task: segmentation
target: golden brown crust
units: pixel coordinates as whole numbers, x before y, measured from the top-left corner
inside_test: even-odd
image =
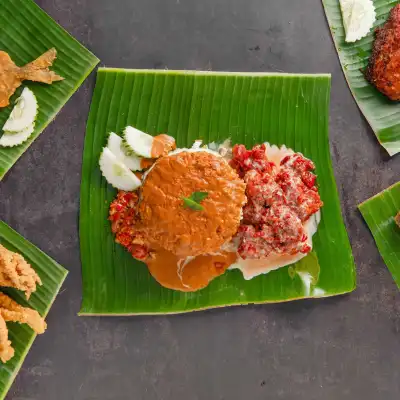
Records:
[[[43,334],[47,326],[44,320],[37,311],[26,307],[23,307],[17,303],[5,294],[0,292],[0,359],[4,364],[14,356],[14,351],[11,342],[8,338],[8,329],[6,325],[6,321],[9,322],[26,323],[38,334]]]
[[[369,61],[365,74],[366,79],[385,95],[390,99],[396,101],[400,100],[400,4],[392,9],[388,20],[383,27],[376,29],[372,55]]]
[[[395,219],[396,224],[400,227],[400,212],[395,216],[394,220]]]
[[[11,345],[11,341],[8,338],[8,330],[4,319],[0,314],[0,360],[4,363],[5,363],[11,359],[14,355],[14,350]]]
[[[7,287],[12,287],[25,292],[26,298],[29,299],[31,293],[36,291],[36,284],[42,285],[40,278],[32,267],[25,260],[20,254],[10,251],[0,244],[0,286]]]
[[[37,311],[30,308],[21,306],[5,294],[0,292],[0,315],[5,321],[23,323],[28,324],[37,334],[41,334],[45,332],[47,326],[44,320]]]
[[[53,63],[57,54],[56,49],[52,48],[32,62],[22,67],[18,67],[12,60],[10,56],[5,51],[0,51],[0,108],[9,105],[9,100],[17,88],[21,85],[22,81],[27,80],[50,84],[55,81],[63,80],[64,78],[49,70],[49,68]]]
[[[140,230],[144,231],[150,245],[154,244],[180,256],[207,254],[217,252],[223,244],[230,240],[237,231],[240,220],[242,206],[246,203],[245,184],[223,158],[203,151],[195,152],[184,151],[158,160],[144,181],[141,191],[141,200],[139,206]],[[184,207],[182,197],[190,197],[195,192],[207,192],[208,196],[202,203],[204,211],[197,211]]]

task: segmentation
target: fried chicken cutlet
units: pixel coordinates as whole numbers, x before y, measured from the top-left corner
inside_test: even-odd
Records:
[[[365,74],[366,79],[382,93],[387,96],[390,100],[396,101],[400,101],[400,3],[391,10],[388,21],[381,27],[376,29],[372,55],[369,61]]]

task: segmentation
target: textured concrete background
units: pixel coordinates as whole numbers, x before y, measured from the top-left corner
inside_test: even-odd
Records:
[[[0,217],[71,271],[70,275],[48,318],[49,331],[37,339],[8,397],[15,400],[90,400],[156,399],[171,400],[216,400],[271,399],[298,400],[377,399],[396,400],[400,399],[400,296],[355,205],[400,179],[399,157],[389,160],[358,110],[345,83],[331,40],[320,0],[37,0],[38,4],[101,59],[101,64],[114,67],[227,70],[240,71],[331,72],[333,79],[330,131],[333,161],[344,214],[357,265],[358,287],[352,294],[342,297],[277,305],[253,306],[170,317],[120,318],[77,318],[81,295],[78,225],[79,194],[83,140],[94,80],[92,75],[0,184],[1,197]]]

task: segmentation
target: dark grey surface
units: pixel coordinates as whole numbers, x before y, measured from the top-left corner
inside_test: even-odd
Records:
[[[81,288],[78,230],[79,189],[82,151],[86,122],[94,81],[93,74],[52,123],[0,184],[0,217],[70,270],[70,274],[48,318],[49,331],[37,339],[8,397],[15,400],[128,399],[193,400],[294,399],[298,400],[377,399],[396,400],[400,399],[400,295],[375,246],[372,238],[355,205],[400,179],[400,157],[390,159],[380,147],[352,99],[341,72],[319,0],[37,0],[38,4],[101,59],[101,64],[113,67],[304,72],[330,72],[333,76],[330,134],[335,171],[344,214],[357,265],[358,287],[352,294],[331,299],[228,309],[171,317],[124,318],[80,318],[76,316],[80,306]]]

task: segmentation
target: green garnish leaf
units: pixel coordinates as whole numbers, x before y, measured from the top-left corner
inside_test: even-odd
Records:
[[[208,192],[194,192],[190,197],[190,199],[198,203],[199,203],[208,197]]]
[[[196,211],[200,211],[204,210],[204,207],[199,203],[209,196],[207,192],[193,192],[190,197],[182,197],[184,207],[189,208]]]

